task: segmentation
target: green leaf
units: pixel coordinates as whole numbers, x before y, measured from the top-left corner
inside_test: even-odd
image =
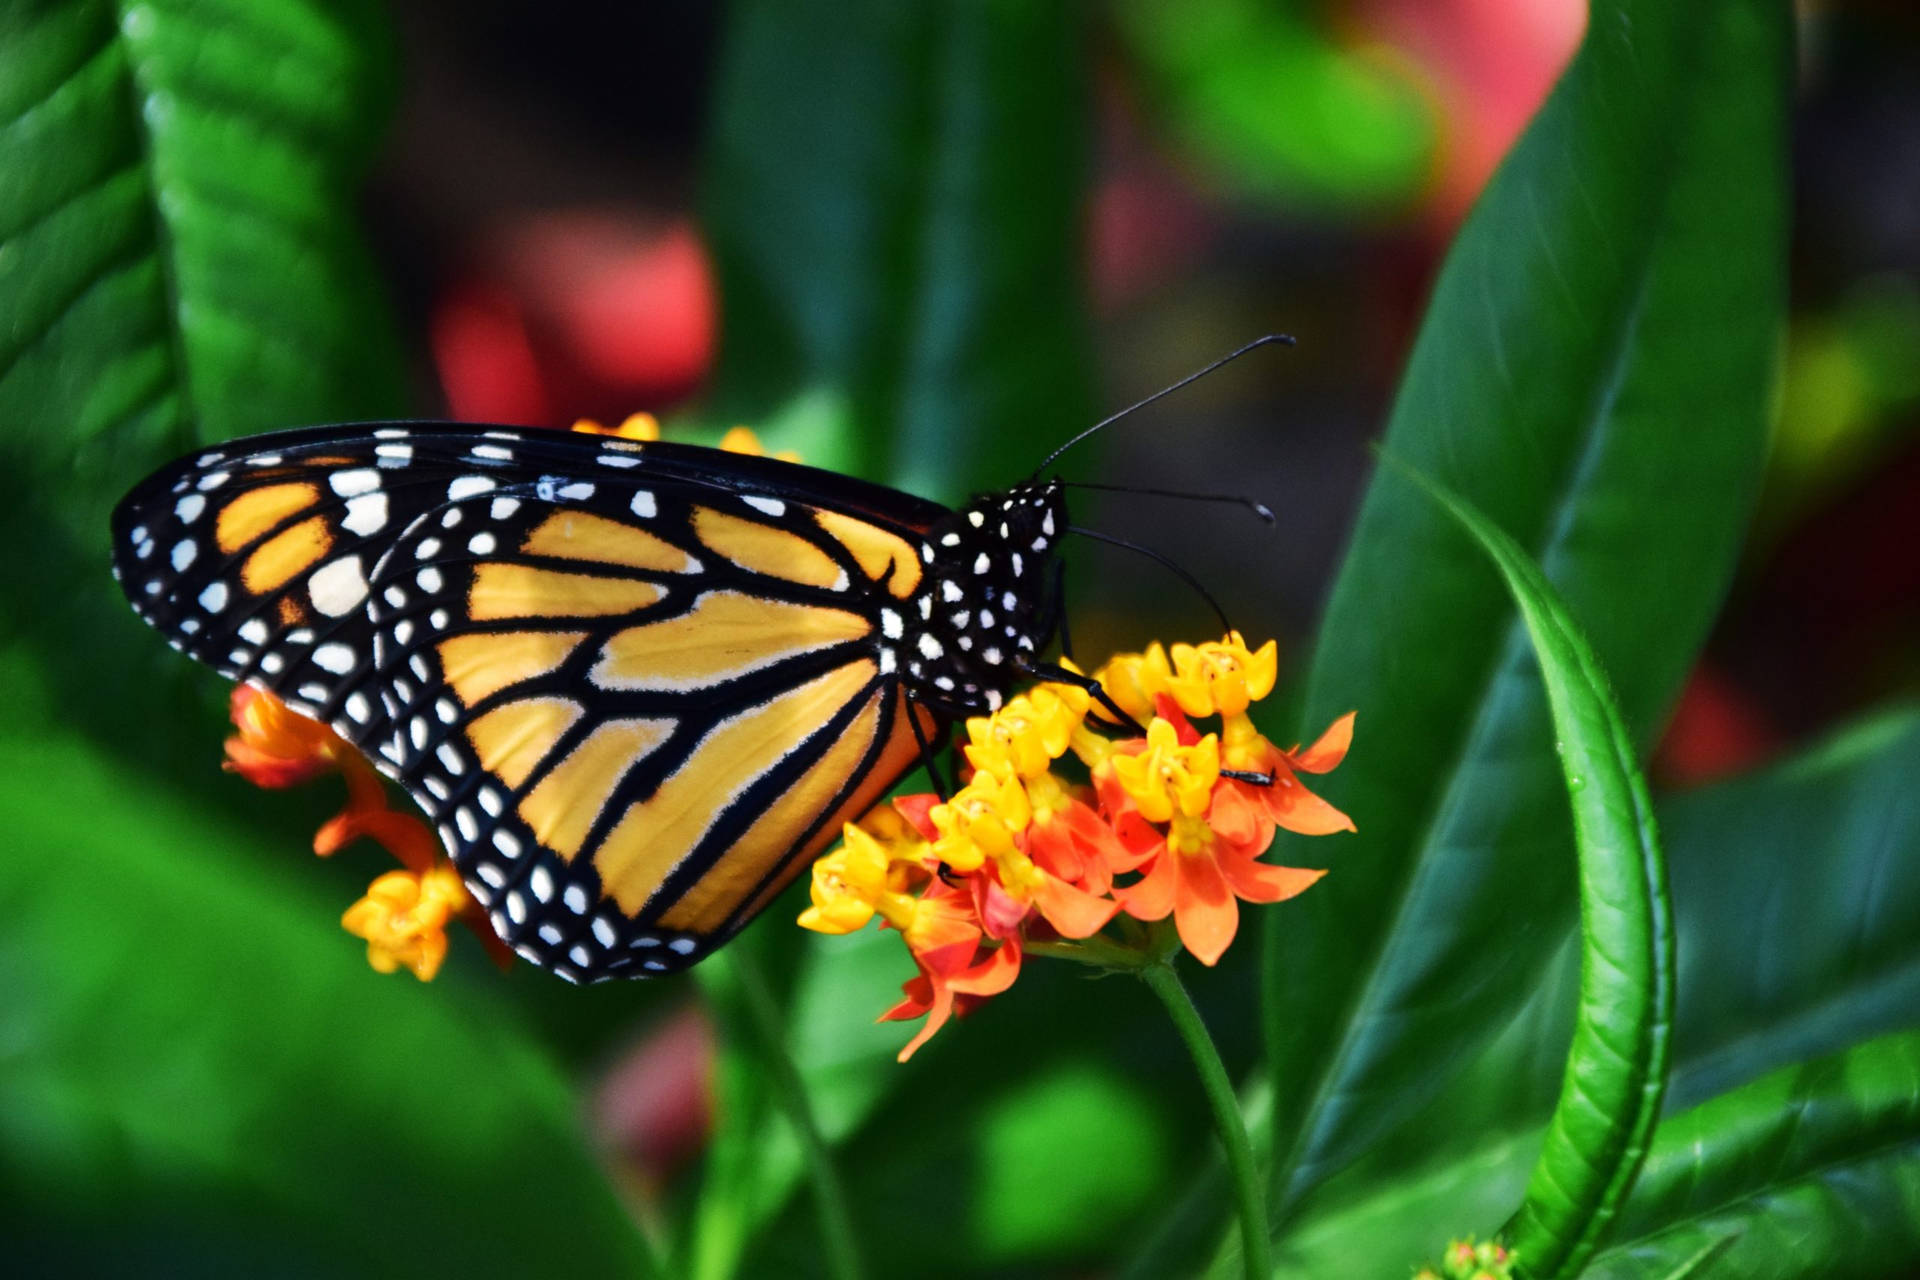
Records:
[[[1177,6],[1134,0],[1115,7],[1118,30],[1162,117],[1219,185],[1273,200],[1296,216],[1301,203],[1366,207],[1406,202],[1430,179],[1437,133],[1432,105],[1410,68],[1339,37],[1325,11],[1304,3],[1263,3],[1259,0],[1193,0]]]
[[[65,682],[71,714],[108,734],[167,724],[181,706],[182,680],[156,674],[179,663],[130,619],[107,577],[106,513],[127,486],[160,462],[196,444],[266,428],[389,413],[400,404],[398,349],[352,211],[387,93],[384,33],[371,0],[139,0],[13,0],[0,9],[0,317],[0,536],[39,554],[7,558],[0,588],[31,606],[10,610],[9,627],[29,630]]]
[[[1762,461],[1782,304],[1790,10],[1776,0],[1671,5],[1658,0],[1597,2],[1581,53],[1477,205],[1445,264],[1394,409],[1387,447],[1467,498],[1539,562],[1609,672],[1630,733],[1642,742],[1658,724],[1712,620],[1732,567]],[[1572,917],[1576,891],[1558,770],[1537,744],[1549,740],[1548,713],[1522,636],[1496,584],[1438,509],[1405,485],[1376,483],[1368,493],[1317,644],[1304,735],[1358,707],[1355,750],[1325,790],[1358,824],[1324,883],[1268,926],[1265,1022],[1275,1086],[1275,1195],[1282,1212],[1415,1114],[1518,1010]]]
[[[1627,1214],[1619,1221],[1621,1239],[1583,1273],[1594,1280],[1634,1280],[1667,1276],[1693,1261],[1689,1276],[1768,1280],[1802,1277],[1909,1275],[1920,1265],[1920,1032],[1908,1031],[1873,1040],[1824,1059],[1789,1066],[1663,1122]]]
[[[1830,1053],[1872,1035],[1920,1023],[1920,861],[1912,853],[1920,844],[1920,710],[1905,707],[1859,722],[1798,757],[1754,775],[1674,797],[1661,806],[1678,912],[1681,1015],[1676,1031],[1673,1106],[1689,1106],[1785,1064]]]
[[[1920,845],[1920,806],[1910,781],[1920,774],[1920,711],[1909,708],[1877,715],[1760,774],[1661,799],[1657,807],[1669,864],[1678,935],[1678,995],[1668,1109],[1682,1108],[1783,1065],[1821,1056],[1920,1020],[1920,869],[1906,852]],[[1519,1198],[1561,1081],[1560,1052],[1571,1033],[1576,996],[1575,947],[1568,946],[1540,982],[1527,1009],[1426,1109],[1326,1187],[1283,1244],[1287,1274],[1382,1273],[1434,1248],[1446,1234],[1491,1233]]]
[[[1664,862],[1650,798],[1628,732],[1598,660],[1537,566],[1513,540],[1459,497],[1421,476],[1420,483],[1468,530],[1495,564],[1523,614],[1548,694],[1566,788],[1571,799],[1580,884],[1581,948],[1580,1004],[1562,1090],[1525,1198],[1511,1228],[1511,1241],[1530,1274],[1550,1280],[1575,1274],[1596,1249],[1632,1185],[1664,1092],[1674,996],[1674,933]]]
[[[1045,447],[1089,421],[1081,277],[1085,75],[1078,9],[1016,0],[945,0],[905,6],[884,0],[749,0],[732,8],[707,165],[707,221],[725,308],[716,395],[720,415],[756,422],[796,396],[837,405],[843,417],[844,452],[806,460],[943,498],[1007,484],[1040,461]]]
[[[296,891],[274,866],[305,856],[299,845],[274,849],[208,817],[62,730],[11,722],[0,742],[0,810],[8,815],[7,855],[0,859],[0,1046],[0,1222],[12,1266],[40,1275],[148,1272],[334,1275],[549,1274],[559,1267],[594,1275],[653,1275],[648,1255],[581,1133],[571,1083],[489,1003],[494,984],[464,990],[457,972],[427,987],[406,976],[374,975],[337,920],[343,902]]]

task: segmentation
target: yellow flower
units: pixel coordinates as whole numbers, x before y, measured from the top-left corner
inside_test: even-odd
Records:
[[[1032,780],[1046,774],[1054,760],[1064,754],[1085,716],[1091,697],[1084,691],[1068,686],[1043,685],[1009,700],[1005,706],[988,717],[972,717],[965,722],[969,740],[964,750],[974,769],[1004,779]]]
[[[1174,725],[1156,717],[1148,726],[1145,749],[1136,754],[1116,753],[1109,759],[1114,778],[1147,821],[1157,823],[1169,822],[1176,813],[1189,817],[1202,817],[1208,810],[1215,782],[1219,779],[1219,739],[1211,733],[1190,746],[1181,746]]]
[[[722,438],[718,446],[722,451],[751,456],[767,456],[767,452],[755,432],[743,425],[732,427]],[[781,461],[799,462],[799,454],[792,450],[784,450],[772,456]]]
[[[1143,724],[1156,714],[1155,695],[1169,692],[1168,682],[1172,675],[1172,668],[1165,650],[1159,642],[1152,642],[1143,653],[1114,655],[1094,676],[1119,706]]]
[[[653,415],[645,413],[635,413],[628,416],[618,427],[608,428],[591,419],[581,418],[573,424],[572,430],[610,436],[644,442],[653,442],[661,439],[660,427]]]
[[[849,823],[844,826],[842,846],[813,864],[810,891],[812,905],[799,916],[801,926],[825,934],[845,934],[859,930],[872,919],[890,891],[889,879],[890,859],[885,845],[859,826]]]
[[[927,814],[938,834],[931,847],[931,854],[955,872],[968,873],[979,869],[988,858],[996,858],[1013,848],[1015,835],[1029,825],[1033,812],[1024,788],[1016,778],[1003,779],[984,771],[978,774],[947,803],[933,806]]]
[[[423,982],[434,978],[447,951],[446,924],[472,903],[459,877],[450,864],[441,862],[420,873],[405,870],[390,872],[374,880],[364,897],[352,905],[342,916],[343,928],[368,942],[368,962],[378,972],[391,973],[404,966]]]
[[[1166,680],[1166,689],[1188,716],[1242,717],[1252,703],[1262,700],[1272,691],[1277,675],[1277,644],[1270,639],[1256,651],[1249,651],[1240,632],[1230,630],[1224,640],[1197,645],[1175,644],[1171,650],[1172,674]]]

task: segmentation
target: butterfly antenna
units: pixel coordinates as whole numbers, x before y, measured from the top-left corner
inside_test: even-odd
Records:
[[[1295,338],[1285,334],[1268,334],[1250,342],[1193,373],[1096,423],[1075,435],[1053,451],[1034,469],[1030,481],[1036,479],[1065,452],[1109,425],[1210,374],[1257,348],[1276,344],[1290,346],[1295,345]]]
[[[1201,596],[1216,615],[1221,624],[1223,633],[1234,630],[1219,602],[1196,578],[1181,566],[1163,554],[1150,548],[1079,526],[1069,525],[1067,532],[1137,553],[1154,561],[1172,572]]]
[[[1143,495],[1176,499],[1237,505],[1247,509],[1264,523],[1270,526],[1277,524],[1276,516],[1267,505],[1249,497],[1238,495],[1171,490],[1159,488],[1110,484],[1080,481],[1061,481],[1061,487]]]

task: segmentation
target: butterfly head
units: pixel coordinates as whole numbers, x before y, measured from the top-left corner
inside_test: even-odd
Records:
[[[1059,617],[1055,549],[1068,521],[1061,487],[1056,480],[1026,484],[977,498],[931,529],[923,554],[928,569],[905,620],[899,661],[920,699],[960,715],[997,709],[1021,678],[1020,668],[1048,645]]]

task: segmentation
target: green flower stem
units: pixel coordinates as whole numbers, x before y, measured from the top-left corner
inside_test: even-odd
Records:
[[[838,1280],[861,1280],[864,1270],[846,1190],[812,1109],[803,1080],[787,1049],[783,1020],[755,957],[736,947],[730,957],[743,1005],[757,1032],[775,1100],[793,1128],[801,1144],[820,1217],[829,1273]]]
[[[1142,979],[1162,1001],[1191,1055],[1214,1117],[1216,1129],[1223,1146],[1238,1205],[1243,1246],[1244,1271],[1249,1280],[1268,1280],[1273,1272],[1262,1182],[1233,1085],[1197,1009],[1170,962],[1160,961],[1137,969]]]

